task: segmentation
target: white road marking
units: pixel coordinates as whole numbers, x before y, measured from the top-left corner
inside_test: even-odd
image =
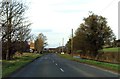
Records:
[[[65,71],[61,68],[59,69],[63,72]]]
[[[57,66],[57,63],[56,64]]]

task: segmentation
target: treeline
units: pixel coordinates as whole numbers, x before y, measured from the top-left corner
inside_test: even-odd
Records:
[[[99,53],[99,51],[97,51],[103,49],[103,47],[105,47],[106,45],[106,47],[110,46],[111,47],[115,47],[116,45],[115,40],[116,42],[116,37],[113,32],[111,28],[109,27],[111,26],[108,26],[106,18],[102,16],[97,15],[91,12],[90,12],[88,16],[89,17],[87,17],[83,19],[83,23],[80,24],[80,25],[75,32],[75,36],[74,34],[73,38],[70,38],[67,43],[66,46],[67,52],[69,53],[73,53],[77,52],[84,56],[88,56],[92,58],[96,58]],[[71,46],[71,43],[73,43],[73,46]],[[73,42],[70,41],[72,40]]]
[[[0,38],[0,41],[2,41],[2,59],[4,59],[9,60],[13,58],[13,56],[17,50],[18,51],[21,52],[29,50],[28,39],[30,39],[31,35],[30,36],[30,31],[31,31],[29,27],[30,27],[31,23],[28,21],[24,15],[26,10],[27,10],[27,6],[23,3],[18,1],[19,0],[8,0],[6,1],[2,0],[2,2],[0,2],[0,26],[2,33],[0,36],[1,40]]]

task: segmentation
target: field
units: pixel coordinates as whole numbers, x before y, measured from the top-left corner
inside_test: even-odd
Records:
[[[101,50],[97,51],[99,52],[96,57],[97,58],[92,58],[88,55],[83,56],[85,55],[81,55],[81,58],[94,59],[100,61],[108,62],[113,63],[119,63],[120,59],[120,47],[115,47],[113,48],[105,48]],[[93,51],[93,53],[94,53],[94,52]],[[79,53],[78,52],[78,54],[79,54]]]
[[[114,48],[105,48],[102,50],[99,51],[110,52],[119,52],[120,48],[120,47],[116,47]]]
[[[4,60],[2,60],[2,75],[3,77],[7,76],[15,71],[20,68],[24,66],[28,63],[32,61],[38,57],[42,56],[40,54],[28,53],[23,53],[23,55],[19,57],[20,56],[16,56],[14,60],[8,60],[10,61]]]

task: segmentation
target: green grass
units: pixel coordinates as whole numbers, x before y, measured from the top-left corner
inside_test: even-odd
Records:
[[[19,57],[17,57],[13,60],[8,60],[10,61],[6,60],[3,60],[2,63],[2,75],[3,77],[7,76],[18,69],[22,67],[26,64],[30,62],[34,59],[41,56],[40,54],[28,53],[23,53],[23,56]]]
[[[58,54],[59,56],[70,60],[76,61],[82,63],[93,65],[99,67],[103,68],[117,72],[119,68],[120,71],[120,65],[116,64],[109,63],[96,61],[92,60],[84,59],[73,58],[72,56],[68,54],[63,54],[65,55]]]
[[[117,47],[113,48],[105,48],[102,50],[99,51],[110,52],[118,52],[119,49],[120,51],[120,47]]]

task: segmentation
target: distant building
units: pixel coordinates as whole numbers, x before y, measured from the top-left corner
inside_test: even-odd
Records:
[[[120,47],[120,39],[119,39],[117,40],[116,41],[117,47]]]
[[[49,48],[49,50],[48,48],[49,52],[54,52],[52,53],[56,52],[56,48]]]
[[[64,46],[60,46],[56,48],[56,51],[60,53],[62,52],[66,52],[66,47]]]

